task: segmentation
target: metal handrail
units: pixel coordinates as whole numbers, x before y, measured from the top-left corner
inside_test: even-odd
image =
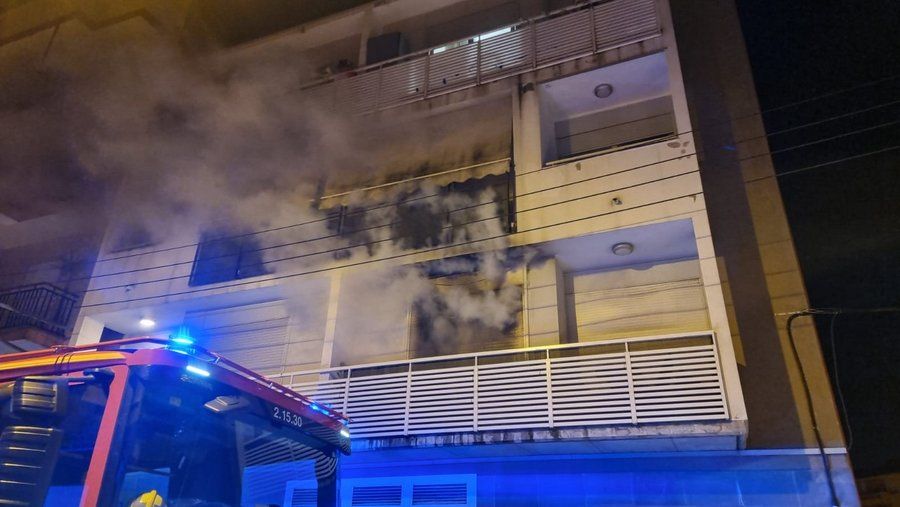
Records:
[[[0,328],[35,327],[57,334],[63,335],[66,331],[78,300],[77,296],[51,284],[45,282],[6,288],[0,295]]]
[[[38,283],[15,286],[0,290],[0,297],[2,297],[11,294],[37,289],[45,289],[59,295],[76,300],[77,296],[68,292],[61,288],[46,282],[40,282]]]
[[[353,418],[356,437],[367,438],[514,429],[609,425],[630,425],[728,420],[729,411],[715,334],[711,331],[684,333],[454,355],[280,374],[271,377],[289,377],[284,383],[325,405],[333,406]],[[468,359],[468,364],[418,370],[413,365],[430,362],[451,362]],[[513,354],[531,353],[534,357],[486,362],[485,358]],[[356,375],[361,370],[386,368],[399,365],[394,371]],[[586,349],[583,353],[554,356],[553,352],[574,348]],[[660,342],[659,346],[642,348],[639,343]]]
[[[714,331],[709,330],[690,333],[679,333],[597,341],[548,345],[487,351],[472,353],[467,353],[421,358],[416,358],[375,363],[367,363],[346,366],[312,370],[303,370],[269,375],[270,378],[277,378],[303,375],[324,374],[343,371],[387,367],[408,364],[416,364],[434,362],[441,362],[472,358],[478,358],[522,353],[558,350],[590,346],[623,345],[627,343],[634,343],[667,340],[682,338],[697,338],[714,336]]]
[[[362,66],[308,82],[300,87],[306,89],[345,78],[351,77],[378,70],[391,65],[405,62],[432,54],[433,51],[453,42],[477,38],[483,34],[488,32],[481,32],[458,38],[446,43],[440,44],[388,59],[375,63]],[[572,12],[589,8],[599,4],[608,3],[615,0],[588,0],[540,15],[520,20],[508,26],[518,28],[527,25],[554,18]]]
[[[628,3],[627,7],[635,7],[639,15],[650,16],[647,12],[648,7],[655,10],[652,0],[595,0],[509,25],[512,31],[483,41],[480,34],[471,35],[468,39],[476,39],[474,44],[465,44],[439,53],[434,53],[441,45],[319,79],[301,86],[300,90],[308,90],[341,83],[350,83],[363,86],[369,92],[374,85],[373,100],[358,96],[359,90],[351,91],[345,98],[354,99],[355,113],[370,112],[479,85],[521,73],[546,67],[624,45],[642,41],[660,34],[659,16],[654,12],[650,21],[654,23],[649,30],[645,24],[640,32],[632,34],[626,28],[625,35],[611,32],[612,37],[607,45],[598,44],[598,18],[594,10],[616,2]],[[538,56],[538,51],[542,49],[536,37],[540,24],[566,15],[577,16],[577,11],[590,11],[590,33],[571,34],[577,41],[579,37],[587,37],[583,49],[577,45],[561,52],[553,58],[542,61]],[[382,104],[383,70],[394,66],[406,64],[421,60],[425,66],[423,81],[413,90],[401,93],[392,101]],[[484,44],[500,41],[505,37],[513,39],[527,31],[525,46],[511,49],[509,45],[495,48],[496,54],[505,63],[485,74],[482,69]],[[455,82],[447,82],[451,75],[444,76],[443,85],[436,89],[431,88],[431,67],[436,59],[444,59],[443,63],[459,69],[453,77],[458,77],[461,72],[465,77]],[[379,73],[375,84],[357,80],[374,72]],[[339,91],[335,85],[333,100],[333,106],[340,100]],[[550,44],[559,44],[560,40],[550,33],[548,40]],[[529,60],[527,65],[517,61],[515,55]],[[647,19],[638,18],[638,23],[645,23]],[[620,14],[621,6],[614,8]],[[459,61],[452,60],[461,56]]]

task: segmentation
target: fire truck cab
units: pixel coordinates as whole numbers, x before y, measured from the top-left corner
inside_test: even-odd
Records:
[[[135,338],[79,347],[64,347],[0,357],[0,506],[205,507],[236,506],[337,506],[337,459],[350,451],[348,421],[340,414],[184,339]]]

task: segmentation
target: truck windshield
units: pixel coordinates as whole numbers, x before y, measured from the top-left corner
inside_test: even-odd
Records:
[[[336,448],[308,434],[326,429],[298,417],[273,417],[273,407],[263,401],[224,384],[171,367],[153,366],[134,369],[130,382],[131,392],[120,416],[119,426],[123,426],[118,459],[111,459],[112,470],[106,470],[103,505],[128,506],[136,500],[155,495],[168,507],[269,506],[335,506]]]

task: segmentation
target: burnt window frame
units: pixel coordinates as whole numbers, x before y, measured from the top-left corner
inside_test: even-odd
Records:
[[[204,234],[197,246],[192,264],[188,285],[193,287],[207,285],[260,276],[271,273],[263,262],[259,241],[251,235],[232,236],[217,234]],[[225,245],[224,251],[215,249],[210,256],[210,248],[220,248]],[[213,266],[206,265],[208,262]]]

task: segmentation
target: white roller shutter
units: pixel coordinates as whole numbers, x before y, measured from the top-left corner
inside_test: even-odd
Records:
[[[280,372],[284,363],[287,343],[289,318],[284,304],[280,301],[190,313],[186,315],[185,322],[197,343],[236,362],[261,374],[270,374]]]
[[[698,261],[682,261],[652,266],[644,269],[628,269],[613,271],[570,273],[566,275],[566,295],[569,330],[575,330],[579,342],[607,339],[709,330],[710,325],[704,291],[699,272]]]

